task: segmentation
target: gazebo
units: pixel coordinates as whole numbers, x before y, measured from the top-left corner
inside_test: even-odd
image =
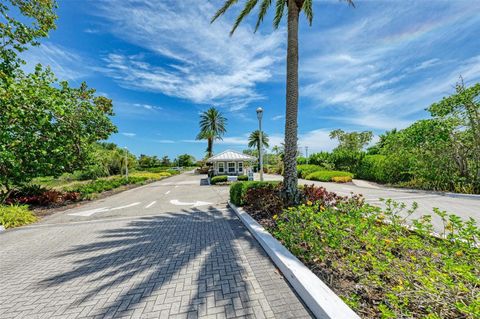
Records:
[[[213,164],[213,176],[222,175],[237,176],[245,174],[245,168],[248,164],[252,162],[256,162],[258,159],[255,157],[231,150],[227,150],[222,152],[207,159],[207,163]]]

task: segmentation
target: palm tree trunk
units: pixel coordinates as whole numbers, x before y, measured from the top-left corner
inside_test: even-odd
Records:
[[[208,138],[207,141],[207,150],[208,158],[212,157],[213,155],[213,138]]]
[[[288,0],[288,33],[287,56],[286,107],[285,138],[284,173],[284,178],[283,191],[287,204],[294,204],[298,199],[298,186],[296,158],[297,152],[297,137],[298,123],[297,124],[298,111],[298,31],[299,9],[295,0]]]

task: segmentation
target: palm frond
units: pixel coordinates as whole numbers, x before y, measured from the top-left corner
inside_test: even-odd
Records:
[[[239,1],[237,0],[226,0],[226,1],[222,7],[217,11],[213,17],[210,22],[213,23],[216,19],[222,15],[233,5]]]
[[[258,2],[258,0],[248,0],[246,3],[244,8],[240,14],[237,18],[231,31],[230,32],[230,36],[231,34],[232,36],[236,29],[243,20],[251,11],[256,5]]]
[[[312,25],[313,16],[313,12],[312,5],[313,0],[305,0],[301,9],[302,10],[303,10],[305,14],[310,25]]]
[[[256,32],[257,31],[265,16],[268,10],[268,9],[271,5],[272,0],[263,0],[263,2],[261,4],[257,22],[255,28],[254,32]]]
[[[278,28],[283,16],[286,2],[286,0],[277,0],[276,3],[276,12],[273,25],[275,29],[279,29]]]
[[[353,0],[342,0],[345,1],[349,4],[347,5],[349,5],[355,8],[355,4]]]

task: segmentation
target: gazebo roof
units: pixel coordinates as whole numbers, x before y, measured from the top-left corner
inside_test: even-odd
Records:
[[[258,158],[252,156],[241,153],[236,151],[231,150],[227,150],[223,152],[222,152],[207,159],[207,162],[231,161],[256,161],[257,159]]]

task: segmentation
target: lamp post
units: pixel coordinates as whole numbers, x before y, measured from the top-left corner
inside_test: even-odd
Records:
[[[127,182],[128,180],[128,151],[126,146],[125,148],[125,175]]]
[[[260,181],[263,181],[263,156],[262,152],[263,148],[263,138],[261,122],[262,121],[263,109],[260,107],[258,107],[256,111],[257,113],[257,117],[259,121],[259,152],[260,172]]]
[[[307,165],[309,160],[308,151],[308,146],[305,146],[306,154],[306,163]]]

